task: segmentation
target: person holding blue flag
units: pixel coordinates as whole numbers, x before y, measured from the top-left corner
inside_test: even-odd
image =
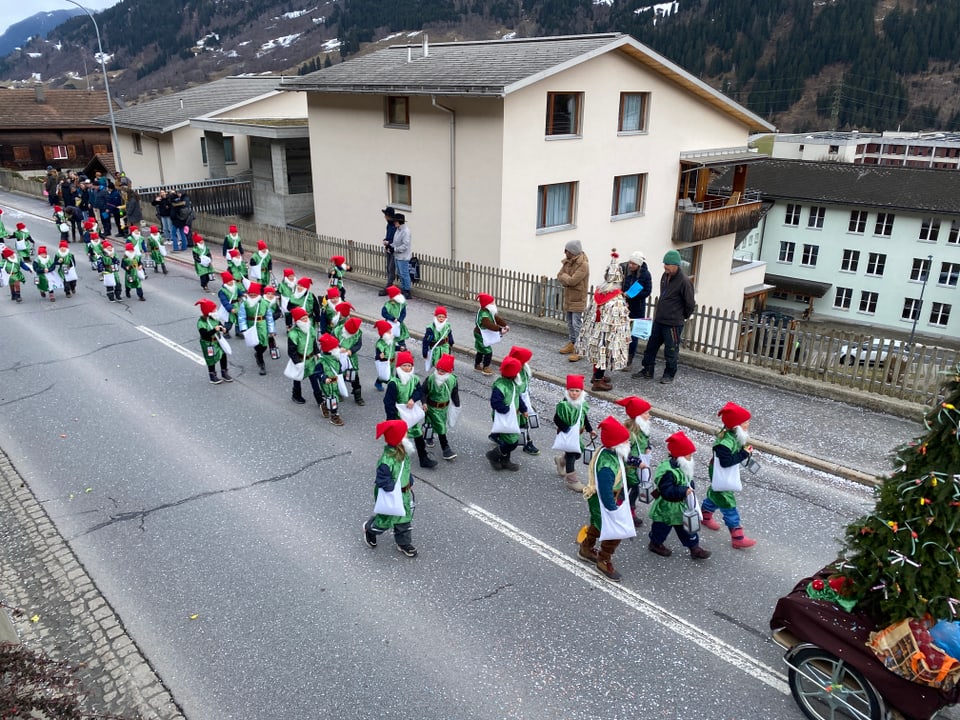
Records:
[[[623,275],[622,289],[627,303],[631,327],[633,331],[636,320],[647,318],[647,301],[651,294],[652,284],[652,278],[646,263],[645,255],[642,251],[638,250],[633,252],[627,262],[621,264],[621,271]],[[628,358],[627,365],[620,371],[628,372],[635,356],[638,344],[639,334],[632,332],[628,352]]]

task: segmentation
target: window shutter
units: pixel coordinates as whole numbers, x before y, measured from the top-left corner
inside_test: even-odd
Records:
[[[74,145],[67,145],[67,153],[68,159],[72,160],[76,160],[76,149]]]
[[[53,159],[54,152],[52,147],[48,146],[43,146],[44,156],[45,160],[49,161]]]

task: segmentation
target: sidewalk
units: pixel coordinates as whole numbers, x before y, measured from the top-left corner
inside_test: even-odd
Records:
[[[613,392],[597,394],[608,401],[627,395],[640,395],[653,403],[653,413],[676,424],[712,434],[720,427],[716,412],[729,399],[750,409],[754,418],[751,429],[756,449],[859,482],[867,482],[891,469],[890,455],[894,448],[914,438],[923,430],[920,422],[868,409],[855,403],[820,398],[786,388],[792,378],[718,362],[711,365],[724,371],[733,367],[742,377],[691,366],[691,360],[703,365],[701,358],[681,350],[679,373],[675,383],[665,386],[656,381],[632,379],[629,372],[612,372]],[[528,347],[534,353],[531,364],[538,379],[563,385],[567,374],[583,374],[589,380],[592,368],[586,360],[572,363],[556,351],[567,341],[559,332],[525,323],[516,313],[502,312],[512,329],[494,349],[494,362],[500,361],[514,344]],[[446,304],[456,343],[458,374],[473,373],[473,328],[476,311]],[[379,319],[384,298],[377,296],[382,285],[370,285],[349,273],[345,278],[347,300],[355,306],[355,314],[367,321]],[[437,301],[421,296],[415,283],[409,303],[406,324],[418,342],[409,345],[420,363],[419,340],[432,318]],[[41,200],[0,191],[0,207],[35,213],[42,222],[49,222],[49,208]],[[311,268],[275,257],[274,275],[280,275],[284,267],[293,267],[299,277],[305,275],[315,278],[314,291],[319,295],[325,291],[327,268]],[[224,270],[226,263],[220,252],[222,238],[208,237],[216,270]],[[169,253],[168,261],[193,268],[191,253]],[[368,345],[376,338],[371,327],[366,327]],[[255,238],[244,238],[245,247],[255,247]],[[657,377],[663,371],[662,356],[658,360]],[[770,385],[756,381],[761,377]],[[637,360],[632,370],[640,369]],[[653,273],[659,279],[659,267]]]

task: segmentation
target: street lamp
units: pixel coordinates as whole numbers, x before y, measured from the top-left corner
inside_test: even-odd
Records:
[[[74,0],[65,0],[84,11],[90,18],[94,25],[96,35],[98,44],[99,56],[103,74],[111,127],[111,132],[113,147],[113,151],[118,178],[122,168],[121,158],[114,113],[109,86],[108,76],[104,58],[105,56],[102,45],[98,25],[93,14],[90,10]]]
[[[918,306],[914,315],[911,332],[908,342],[908,348],[912,348],[917,321],[922,311],[923,298],[929,275],[932,271],[932,264],[933,256],[928,254],[927,261],[927,270],[924,274],[922,287],[920,296]]]

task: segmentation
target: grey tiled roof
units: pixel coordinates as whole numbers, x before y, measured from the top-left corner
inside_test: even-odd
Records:
[[[826,205],[833,204],[887,208],[894,210],[960,215],[960,170],[941,170],[780,159],[769,159],[749,166],[747,173],[747,189],[759,192],[763,198],[801,201]],[[730,187],[731,171],[716,180],[717,187]]]
[[[187,124],[190,118],[199,117],[252,100],[276,90],[280,83],[280,76],[229,77],[125,108],[114,113],[117,127],[153,132],[168,132],[179,126]],[[102,115],[96,118],[97,123],[110,124],[109,115]]]
[[[300,77],[285,79],[284,86],[323,92],[373,93],[502,95],[514,84],[608,46],[625,36],[617,33],[578,36],[429,44],[427,58],[423,54],[421,44],[392,46]],[[412,58],[408,63],[408,47]]]

